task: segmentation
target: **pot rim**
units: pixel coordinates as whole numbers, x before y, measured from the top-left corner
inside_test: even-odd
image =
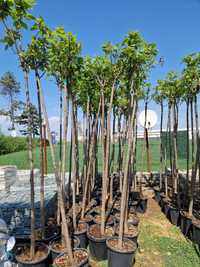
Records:
[[[124,240],[129,242],[133,245],[133,249],[130,251],[123,251],[119,248],[113,248],[109,243],[109,241],[114,239],[117,240],[119,239],[119,237],[115,237],[117,236],[109,238],[106,240],[106,244],[109,249],[120,254],[130,254],[135,253],[137,249],[137,245],[131,240],[128,238],[124,237],[123,240],[124,242]]]
[[[45,243],[37,242],[36,241],[36,246],[42,246],[46,248],[47,250],[47,251],[46,255],[39,260],[31,261],[26,261],[18,259],[17,255],[15,255],[15,257],[18,263],[20,263],[32,266],[32,265],[40,263],[47,259],[50,253],[49,245],[48,247]],[[20,244],[23,245],[23,243],[20,243],[16,245],[19,246]],[[25,242],[24,244],[26,244]]]

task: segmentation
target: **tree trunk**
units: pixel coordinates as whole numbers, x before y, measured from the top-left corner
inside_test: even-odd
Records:
[[[187,99],[186,104],[186,120],[187,136],[186,153],[187,168],[186,173],[186,193],[184,198],[184,202],[186,205],[186,200],[188,196],[189,192],[189,166],[190,156],[190,152],[189,135],[189,99]]]
[[[192,216],[193,208],[194,198],[194,194],[196,179],[196,175],[198,163],[198,155],[196,155],[196,161],[195,159],[194,142],[194,123],[193,101],[193,97],[191,97],[190,102],[190,106],[191,124],[191,131],[192,139],[191,143],[192,147],[192,174],[191,179],[190,196],[189,211],[189,215]],[[199,149],[197,145],[197,149],[199,153]]]
[[[85,214],[85,209],[87,197],[88,188],[89,184],[89,180],[91,173],[91,169],[93,157],[93,153],[95,140],[95,133],[97,129],[99,113],[100,113],[101,104],[101,100],[99,103],[98,111],[95,122],[94,127],[92,133],[92,137],[89,154],[89,161],[88,163],[87,174],[84,189],[82,205],[81,218],[83,218]]]
[[[132,131],[134,127],[135,119],[136,108],[137,104],[135,99],[134,101],[134,95],[132,95],[131,100],[131,109],[129,112],[131,120],[128,128],[128,146],[126,156],[124,172],[123,188],[122,192],[121,201],[120,222],[119,231],[119,247],[122,248],[123,229],[124,224],[125,212],[126,202],[127,196],[126,198],[128,179],[128,171],[129,167],[130,159],[132,145]]]
[[[162,190],[162,184],[163,168],[163,145],[162,141],[163,129],[163,103],[161,100],[160,107],[160,190]]]
[[[61,181],[59,174],[59,169],[56,161],[55,154],[55,148],[53,144],[52,139],[50,128],[47,111],[46,112],[46,107],[43,95],[43,90],[42,92],[41,84],[39,84],[40,93],[41,99],[41,105],[44,116],[45,122],[47,127],[47,131],[49,142],[52,160],[55,176],[57,186],[59,203],[61,215],[62,224],[63,230],[62,234],[64,238],[66,249],[66,251],[72,264],[72,266],[74,265],[73,261],[73,257],[71,245],[66,217],[65,210],[64,198],[63,193]],[[65,133],[66,133],[65,129],[64,132]],[[67,91],[66,89],[65,92]]]
[[[43,141],[42,134],[43,136],[42,125],[42,113],[41,108],[40,93],[38,80],[40,79],[39,76],[38,72],[36,70],[35,76],[36,74],[36,81],[37,93],[38,103],[39,121],[40,139],[40,216],[42,231],[42,237],[44,240],[45,236],[45,212],[44,201],[45,203],[44,194],[44,160],[43,145]]]
[[[173,153],[174,151],[173,156],[173,169],[174,185],[174,193],[177,194],[178,192],[178,187],[177,189],[178,183],[178,176],[177,159],[177,131],[178,127],[177,122],[177,117],[178,115],[176,111],[176,103],[173,103],[172,108],[173,106]]]
[[[33,149],[32,134],[31,130],[32,128],[31,121],[30,98],[29,87],[28,74],[25,70],[24,72],[25,89],[26,103],[26,104],[28,112],[28,153],[29,157],[30,173],[30,184],[31,194],[30,192],[31,198],[31,243],[30,252],[31,260],[33,260],[35,255],[35,207],[34,203],[35,199],[34,182],[34,172],[33,153]]]

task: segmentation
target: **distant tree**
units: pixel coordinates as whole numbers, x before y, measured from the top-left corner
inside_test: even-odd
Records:
[[[9,116],[9,117],[11,121],[11,128],[8,130],[14,130],[15,128],[15,124],[14,126],[16,116],[15,114],[17,110],[21,107],[22,103],[22,102],[17,100],[17,97],[20,92],[20,83],[18,82],[17,81],[13,73],[9,72],[7,72],[1,77],[0,82],[0,95],[4,96],[7,98],[8,98],[9,103],[8,106],[8,110],[1,110],[1,114]]]
[[[28,124],[28,118],[29,110],[27,110],[27,108],[24,109],[21,115],[17,117],[16,121],[19,125],[23,126],[23,129],[20,130],[21,134],[27,136],[29,134],[29,130],[32,133],[33,137],[38,136],[40,135],[39,130],[39,123],[40,121],[38,112],[36,108],[33,104],[30,105],[31,121],[31,129],[29,129]]]

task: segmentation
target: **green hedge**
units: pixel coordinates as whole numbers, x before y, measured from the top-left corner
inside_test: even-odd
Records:
[[[0,138],[0,155],[2,155],[7,154],[24,150],[27,150],[28,145],[28,141],[26,137],[17,137],[5,136],[1,135]],[[39,139],[37,138],[35,138],[33,144],[34,147],[39,146]]]
[[[186,151],[187,145],[187,131],[185,131],[181,130],[183,131],[178,131],[177,136],[177,140],[178,158],[181,159],[186,159],[187,155],[187,149]],[[166,149],[167,155],[167,159],[171,158],[170,157],[169,146],[169,141],[171,138],[172,146],[173,149],[173,136],[171,133],[171,137],[169,140],[169,134],[165,132],[163,132],[161,139],[162,140],[163,148]],[[174,153],[172,150],[172,154]]]

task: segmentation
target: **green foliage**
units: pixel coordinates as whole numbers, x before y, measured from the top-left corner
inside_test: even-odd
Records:
[[[177,148],[178,158],[181,159],[186,159],[187,157],[187,149],[186,151],[187,145],[187,131],[178,131],[177,136]],[[165,132],[162,133],[161,141],[163,146],[164,152],[166,149],[167,159],[171,158],[170,157],[170,148],[169,144],[170,140],[171,139],[171,144],[173,141],[173,134],[171,134],[171,138],[170,139],[169,136],[169,134]],[[173,156],[173,152],[174,154],[173,148],[171,152]]]
[[[19,131],[23,134],[22,135],[28,136],[29,132],[35,137],[35,136],[39,136],[39,125],[40,119],[39,121],[39,116],[38,112],[36,108],[33,104],[31,104],[29,109],[25,108],[20,116],[18,116],[16,122],[21,126],[23,126],[23,129]],[[28,129],[28,127],[29,121],[28,123],[29,111],[31,115],[31,129]]]
[[[28,144],[28,140],[24,137],[15,137],[0,135],[0,155],[2,155],[16,152],[20,151],[24,150],[23,151],[27,150]],[[40,140],[36,139],[34,141],[34,146],[39,146],[39,141]],[[12,163],[13,162],[9,163],[12,164]]]
[[[14,129],[14,124],[16,117],[15,113],[21,108],[22,104],[22,102],[17,99],[18,95],[20,92],[20,85],[17,81],[14,75],[10,72],[7,72],[1,77],[0,82],[0,95],[8,99],[8,105],[7,103],[8,109],[0,111],[3,113],[3,114],[9,116],[9,117],[11,121],[12,125],[11,129]]]

